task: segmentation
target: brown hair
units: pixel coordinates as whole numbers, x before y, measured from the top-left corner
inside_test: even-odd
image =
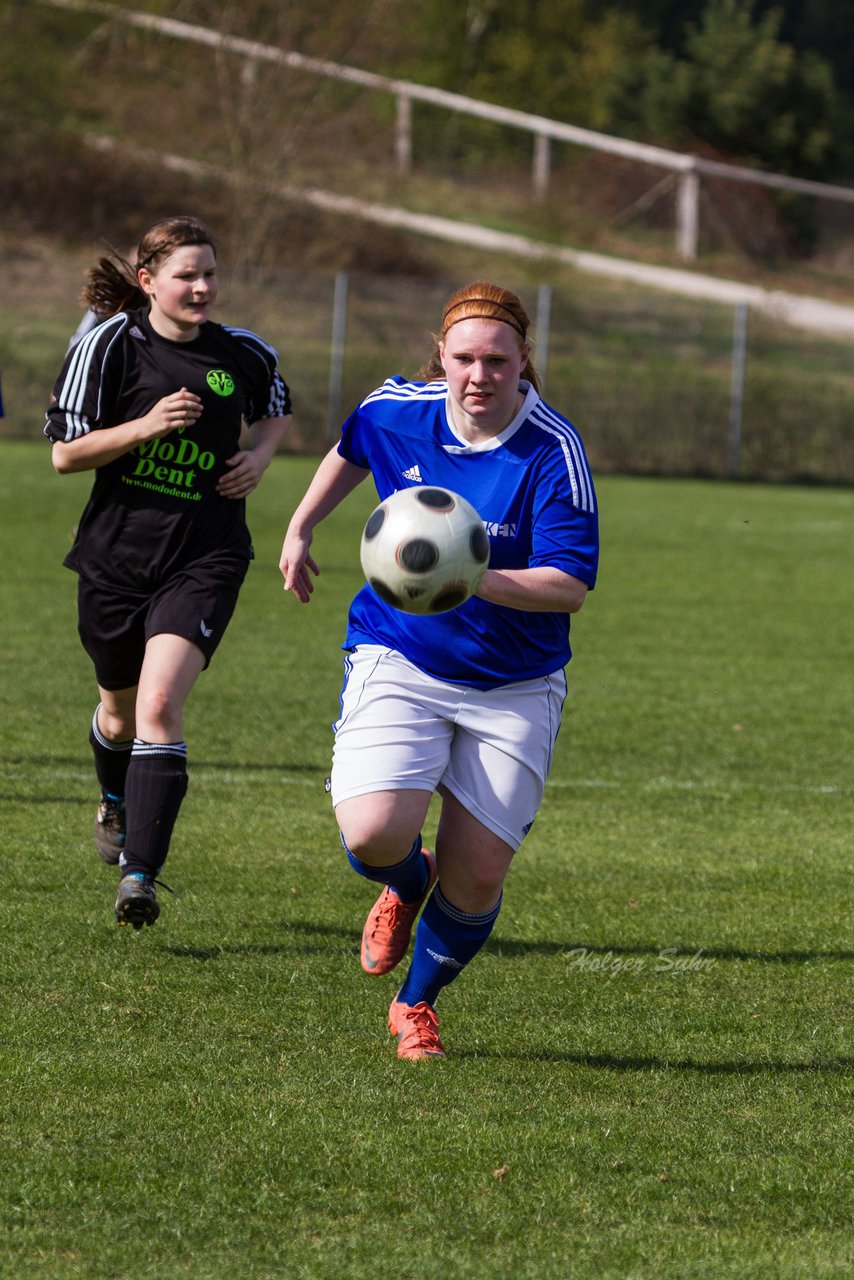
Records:
[[[216,254],[215,242],[206,226],[198,219],[188,216],[177,216],[158,222],[145,233],[137,247],[135,264],[113,249],[87,272],[87,283],[83,292],[83,299],[102,320],[120,311],[146,306],[149,299],[139,284],[137,272],[144,266],[154,273],[161,263],[178,248],[189,245],[209,245]]]
[[[458,322],[468,319],[485,319],[497,321],[507,324],[518,334],[521,345],[531,342],[528,336],[530,320],[519,297],[508,289],[490,282],[479,281],[471,283],[454,293],[448,300],[443,311],[442,329],[439,335],[434,335],[435,345],[432,354],[418,376],[420,380],[431,381],[445,378],[445,372],[440,361],[439,344],[444,341],[449,330]],[[540,386],[538,376],[530,357],[522,374],[540,394]]]

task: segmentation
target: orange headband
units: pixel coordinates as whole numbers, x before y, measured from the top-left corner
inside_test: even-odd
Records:
[[[506,320],[492,315],[477,314],[463,316],[451,323],[455,324],[465,319],[487,319],[508,324],[516,330],[524,340],[527,340],[525,331],[511,310],[503,304],[494,300],[480,297],[472,297],[460,301],[447,308],[443,317],[444,333],[452,326],[447,324],[448,315],[459,307],[473,303],[481,303],[498,308],[506,312],[510,319]]]

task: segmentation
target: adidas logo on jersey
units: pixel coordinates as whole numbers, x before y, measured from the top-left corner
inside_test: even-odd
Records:
[[[134,325],[129,330],[129,336],[141,340],[145,340],[145,334],[140,330],[138,326]]]
[[[405,479],[419,483],[423,482],[419,467],[417,464],[405,470],[401,473]]]

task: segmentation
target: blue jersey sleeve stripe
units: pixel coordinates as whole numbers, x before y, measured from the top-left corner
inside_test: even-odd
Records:
[[[590,514],[595,514],[595,498],[592,480],[586,458],[578,436],[574,431],[557,428],[565,436],[574,461],[576,473],[581,492],[580,508]]]
[[[569,423],[551,410],[541,401],[536,407],[531,416],[531,421],[557,439],[562,449],[568,470],[575,505],[580,509],[591,514],[595,514],[595,501],[593,484],[584,450],[577,432]]]
[[[445,381],[427,383],[429,384],[401,382],[394,379],[389,379],[367,396],[362,403],[366,405],[378,401],[387,400],[408,401],[444,399],[447,394],[447,385]]]

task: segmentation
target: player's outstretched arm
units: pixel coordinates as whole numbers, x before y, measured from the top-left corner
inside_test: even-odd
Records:
[[[301,603],[308,603],[314,588],[311,575],[319,575],[319,568],[309,553],[315,527],[369,474],[368,470],[354,465],[340,455],[336,445],[322,460],[303,498],[292,517],[285,536],[279,567],[284,579],[284,590],[293,592]]]

